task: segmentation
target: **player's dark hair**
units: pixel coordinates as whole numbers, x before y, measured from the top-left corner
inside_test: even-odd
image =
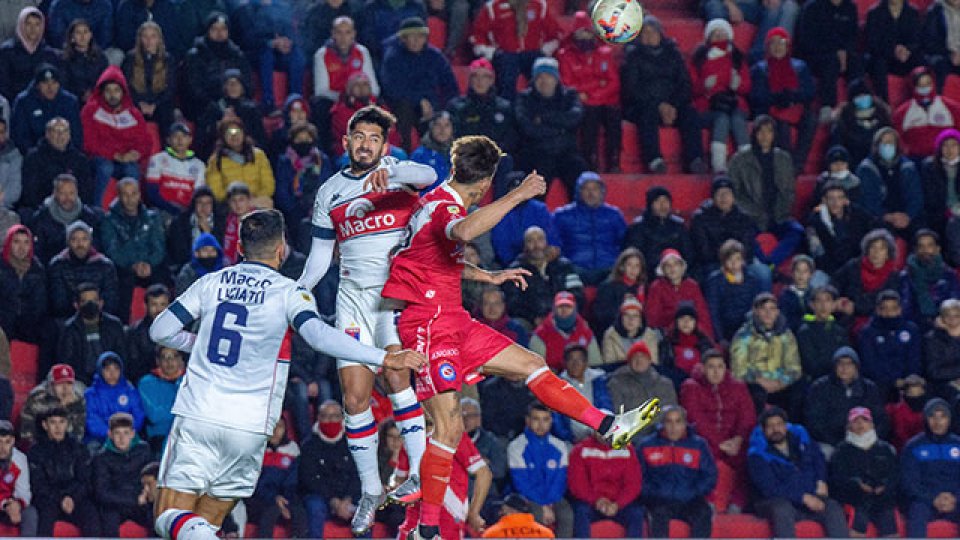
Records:
[[[250,213],[242,219],[240,227],[240,240],[244,255],[246,259],[265,259],[270,258],[278,243],[282,242],[285,227],[283,215],[276,209],[258,210]]]
[[[389,112],[375,105],[368,105],[356,111],[349,119],[347,129],[347,134],[351,133],[359,123],[366,123],[378,125],[381,129],[384,138],[386,138],[390,130],[396,123],[396,117]]]
[[[134,428],[134,421],[131,414],[123,412],[117,412],[110,416],[109,421],[109,430],[113,430],[119,428]]]
[[[154,461],[147,464],[141,469],[140,474],[140,478],[147,476],[159,477],[160,463],[156,461]]]
[[[92,282],[82,282],[76,286],[74,295],[75,301],[79,302],[80,298],[83,293],[93,291],[97,292],[98,297],[101,293],[100,287],[96,284]]]
[[[545,412],[549,414],[551,411],[547,406],[542,403],[538,401],[534,401],[528,405],[527,410],[527,416],[530,416],[534,411]]]
[[[168,287],[161,283],[157,283],[149,286],[145,291],[144,296],[144,303],[148,305],[150,298],[157,298],[161,296],[165,296],[170,300],[170,291]]]
[[[762,429],[765,428],[767,420],[774,417],[778,417],[782,418],[784,422],[789,422],[789,418],[787,412],[782,408],[778,406],[770,406],[761,413],[758,419],[758,424]]]
[[[459,138],[454,141],[450,153],[453,172],[453,180],[464,185],[473,184],[494,176],[502,153],[498,145],[488,137],[476,135],[472,135]]]

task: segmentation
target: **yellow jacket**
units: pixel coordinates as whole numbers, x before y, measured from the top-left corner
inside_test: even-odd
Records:
[[[217,167],[217,155],[212,155],[208,162],[206,172],[206,183],[210,188],[218,202],[225,200],[227,187],[234,181],[242,181],[249,187],[252,198],[263,197],[273,198],[275,188],[275,182],[273,172],[266,154],[260,148],[254,148],[254,163],[246,163],[242,165],[225,156],[220,159],[220,168]]]

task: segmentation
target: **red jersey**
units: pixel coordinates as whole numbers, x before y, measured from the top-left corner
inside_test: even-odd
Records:
[[[408,303],[449,309],[462,310],[461,277],[464,265],[462,244],[450,238],[452,227],[467,216],[467,212],[459,195],[444,183],[420,199],[414,208],[406,230],[406,236],[392,259],[390,275],[381,293],[383,297],[402,300]]]
[[[486,462],[475,446],[468,434],[464,432],[454,454],[454,463],[448,487],[444,497],[444,511],[449,512],[456,521],[463,523],[466,519],[468,510],[469,482],[470,475],[475,473],[482,468],[486,466]],[[409,460],[404,448],[400,454],[397,469],[397,477],[406,477],[409,473]]]

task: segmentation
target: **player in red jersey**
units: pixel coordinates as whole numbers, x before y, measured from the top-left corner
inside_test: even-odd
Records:
[[[546,192],[546,184],[542,176],[532,172],[515,190],[469,215],[465,209],[479,202],[489,188],[502,152],[487,136],[467,136],[455,141],[451,150],[451,178],[420,199],[407,227],[407,234],[393,257],[390,275],[381,295],[407,303],[397,324],[402,344],[425,354],[430,362],[417,373],[417,395],[437,425],[420,466],[422,501],[420,523],[416,538],[430,539],[438,536],[440,512],[451,472],[455,451],[463,432],[458,393],[466,376],[478,373],[524,380],[534,395],[547,406],[602,433],[616,449],[626,445],[633,436],[653,422],[659,410],[659,399],[653,398],[636,409],[614,416],[600,411],[576,390],[549,370],[543,358],[519,346],[495,330],[471,318],[461,305],[460,277],[499,285],[510,280],[525,288],[527,271],[518,269],[490,272],[463,263],[461,246],[488,231],[517,205]]]

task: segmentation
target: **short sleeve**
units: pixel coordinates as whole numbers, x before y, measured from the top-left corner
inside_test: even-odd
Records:
[[[208,281],[207,275],[197,280],[181,294],[177,298],[167,309],[176,316],[184,326],[187,326],[200,317],[201,313],[203,292]]]
[[[437,231],[441,231],[446,239],[452,240],[451,233],[454,226],[466,217],[466,211],[461,205],[451,202],[442,202],[433,210],[432,221]]]
[[[288,323],[297,331],[303,323],[310,319],[319,317],[316,311],[316,304],[313,295],[304,287],[298,285],[290,287],[286,297],[285,313]]]

